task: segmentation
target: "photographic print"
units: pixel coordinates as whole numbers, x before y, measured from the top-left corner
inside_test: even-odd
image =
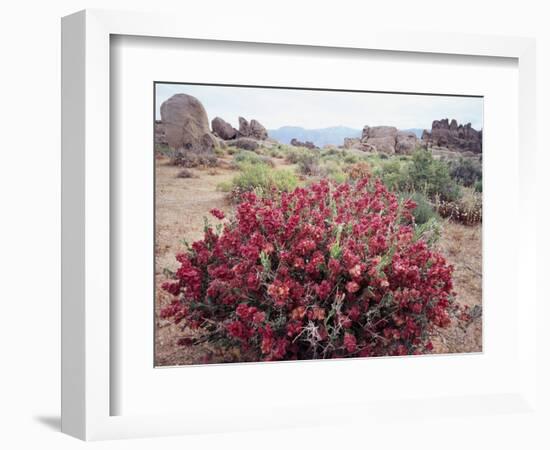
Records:
[[[155,254],[155,366],[280,361],[482,352],[482,205],[483,97],[475,96],[239,86],[157,82],[154,86]]]

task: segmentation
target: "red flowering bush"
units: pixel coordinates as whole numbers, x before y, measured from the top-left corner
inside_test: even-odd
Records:
[[[432,251],[422,237],[415,234],[411,212],[416,205],[410,200],[401,202],[378,181],[365,178],[353,184],[333,184],[325,180],[306,188],[297,188],[293,192],[262,198],[250,192],[237,207],[235,217],[215,228],[206,224],[204,239],[193,243],[188,252],[177,255],[180,266],[172,280],[164,283],[163,288],[174,296],[173,302],[161,311],[162,316],[203,333],[194,333],[199,337],[180,339],[183,345],[205,342],[226,347],[239,347],[251,360],[275,360],[418,354],[430,351],[429,335],[434,326],[443,327],[449,324],[452,307],[452,268],[439,253]],[[212,210],[215,218],[224,219],[222,211]]]

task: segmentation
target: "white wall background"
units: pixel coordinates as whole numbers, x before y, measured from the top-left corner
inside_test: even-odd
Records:
[[[0,376],[0,446],[9,449],[43,447],[60,448],[80,448],[86,445],[59,433],[60,287],[60,17],[84,8],[178,11],[191,14],[194,20],[204,20],[206,28],[218,20],[234,21],[236,26],[249,20],[264,21],[266,27],[278,27],[283,34],[286,27],[322,27],[329,33],[338,31],[338,27],[386,27],[390,29],[464,32],[468,33],[529,36],[538,38],[538,113],[540,234],[539,273],[541,281],[547,277],[542,256],[549,248],[546,234],[549,202],[547,168],[550,163],[546,127],[550,122],[550,16],[543,1],[487,2],[464,0],[457,2],[393,0],[366,2],[341,0],[337,2],[212,0],[202,2],[155,0],[64,0],[52,1],[12,0],[3,4],[0,14],[0,150],[0,173],[2,212],[0,223],[0,275],[2,308],[0,312],[1,371]],[[98,448],[148,448],[164,445],[191,448],[297,448],[303,446],[321,448],[368,447],[368,435],[359,430],[312,429],[262,433],[236,434],[88,444]],[[441,447],[543,448],[543,442],[534,442],[535,433],[515,434],[512,418],[502,418],[502,434],[488,437],[481,428],[457,418],[456,431]],[[431,432],[421,424],[404,422],[400,429],[388,434],[388,449],[397,441],[396,435],[409,437],[409,448],[421,448],[424,434]]]

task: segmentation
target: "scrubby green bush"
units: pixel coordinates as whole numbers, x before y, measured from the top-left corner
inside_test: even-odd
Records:
[[[430,221],[438,218],[438,215],[433,206],[430,202],[426,196],[417,192],[412,194],[408,197],[416,203],[416,206],[412,212],[416,225],[422,225]]]
[[[268,151],[269,156],[279,159],[284,157],[284,155],[282,151],[278,148],[273,148]]]
[[[285,158],[288,163],[293,164],[297,164],[305,158],[307,158],[313,155],[319,154],[319,150],[311,150],[304,147],[289,147],[286,153],[286,157]]]
[[[243,163],[241,166],[241,173],[235,177],[230,183],[225,183],[218,185],[218,189],[223,191],[230,192],[231,200],[239,202],[243,193],[253,191],[262,196],[267,195],[274,191],[279,192],[289,192],[296,188],[298,184],[298,180],[296,176],[292,171],[286,170],[275,170],[263,164],[249,164]]]
[[[163,155],[169,156],[171,157],[172,156],[174,152],[169,146],[165,144],[161,144],[157,143],[156,145],[155,143],[155,152],[156,152]]]
[[[320,159],[318,154],[308,153],[301,156],[298,162],[298,169],[301,174],[309,176],[318,176],[322,174],[321,168],[319,163]]]
[[[480,162],[471,158],[461,158],[457,160],[451,160],[449,163],[449,171],[452,178],[456,181],[464,186],[469,187],[473,186],[482,180],[482,166]]]
[[[321,155],[322,157],[329,156],[333,156],[338,155],[343,153],[342,150],[340,150],[336,148],[326,148],[328,149],[324,149],[321,151]]]
[[[458,184],[451,177],[448,166],[444,162],[434,159],[430,151],[420,149],[413,154],[411,162],[407,167],[406,179],[407,189],[411,191],[422,192],[431,199],[437,197],[441,200],[446,201],[454,201],[458,199],[460,195],[460,190]]]
[[[386,186],[389,189],[393,191],[403,191],[409,183],[407,181],[407,174],[398,160],[394,159],[381,162],[375,166],[374,175],[380,178]]]
[[[349,164],[354,164],[358,162],[359,160],[359,159],[356,155],[348,153],[344,153],[343,159],[344,163]]]
[[[341,170],[336,170],[327,174],[327,177],[332,180],[338,184],[344,183],[344,182],[348,181],[348,177],[346,173]]]
[[[273,161],[268,157],[259,155],[252,151],[242,150],[234,156],[234,161],[239,169],[242,165],[249,165],[262,164],[270,166],[274,166]]]

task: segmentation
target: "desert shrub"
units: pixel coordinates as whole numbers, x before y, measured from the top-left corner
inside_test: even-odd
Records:
[[[342,151],[336,148],[328,148],[322,150],[322,155],[323,157],[330,156],[336,156],[342,153]]]
[[[260,163],[260,156],[255,153],[256,152],[245,150],[240,150],[239,152],[235,154],[234,159],[235,162],[240,163],[255,164]]]
[[[348,177],[346,173],[341,170],[334,170],[334,171],[327,173],[327,177],[331,180],[338,184],[348,181]]]
[[[268,151],[269,156],[279,159],[283,158],[284,156],[283,152],[277,148],[273,148]]]
[[[459,183],[467,187],[473,186],[482,180],[482,167],[480,162],[475,160],[472,158],[459,158],[461,159],[449,161],[449,171],[452,178]]]
[[[180,265],[173,279],[164,283],[162,288],[174,296],[173,302],[161,311],[161,316],[200,332],[180,341],[183,346],[206,342],[219,348],[240,348],[244,360],[280,360],[417,354],[428,352],[432,349],[429,337],[434,328],[448,326],[454,306],[452,291],[452,267],[410,226],[413,202],[401,202],[379,182],[363,179],[354,184],[335,185],[327,180],[274,197],[263,198],[251,193],[244,195],[234,218],[223,222],[216,228],[206,224],[204,238],[192,244],[188,251],[176,256]],[[212,210],[217,219],[225,219],[222,211]]]
[[[241,150],[235,147],[229,146],[226,150],[227,154],[232,155],[236,154],[237,153]]]
[[[241,173],[232,179],[229,185],[229,190],[227,185],[222,185],[218,188],[230,192],[230,199],[234,202],[239,202],[244,194],[252,191],[261,197],[275,192],[287,192],[292,190],[298,185],[298,180],[293,172],[286,170],[274,170],[263,164],[243,164],[241,167]]]
[[[193,172],[188,169],[182,169],[182,170],[178,172],[177,177],[180,178],[197,178],[197,177]]]
[[[436,203],[436,208],[441,217],[448,218],[453,221],[466,225],[474,225],[482,222],[482,199],[480,194],[471,189],[466,191],[465,194],[455,201],[437,200]]]
[[[383,162],[377,166],[374,172],[383,182],[387,188],[393,191],[399,191],[404,190],[408,183],[407,180],[407,173],[403,169],[401,163],[397,160],[389,160]]]
[[[371,176],[371,167],[369,163],[362,161],[364,162],[359,162],[347,167],[345,170],[351,180],[357,180],[365,178]]]
[[[478,193],[482,193],[483,187],[482,179],[474,183],[474,191]]]
[[[290,163],[291,164],[297,164],[300,158],[303,153],[304,152],[296,148],[294,148],[292,149],[287,150],[285,157],[286,162]]]
[[[417,205],[412,211],[414,219],[415,224],[422,225],[430,221],[438,218],[438,215],[434,207],[430,202],[426,196],[420,193],[414,193],[408,197]]]
[[[337,183],[341,183],[347,181],[348,177],[347,173],[345,173],[340,165],[337,161],[333,160],[328,160],[324,159],[321,164],[320,169],[321,176],[326,177],[333,181]]]
[[[234,161],[238,169],[243,165],[247,165],[264,164],[273,167],[274,165],[273,161],[268,157],[259,155],[252,151],[242,150],[234,156]]]
[[[410,190],[424,193],[431,199],[437,197],[444,201],[454,201],[458,199],[460,195],[460,189],[456,182],[452,179],[447,165],[443,162],[436,160],[429,151],[420,149],[414,152],[411,162],[407,167],[406,181],[407,187]]]
[[[221,182],[216,186],[216,190],[228,193],[232,191],[233,185],[231,181],[223,181],[225,182]]]
[[[354,164],[358,162],[359,160],[359,159],[356,155],[347,153],[348,154],[344,154],[343,158],[343,162],[347,164]]]
[[[173,154],[173,150],[166,144],[155,143],[155,152],[164,155],[171,157]]]
[[[285,159],[288,163],[293,164],[299,164],[302,160],[311,156],[318,154],[318,150],[311,150],[304,147],[289,147],[286,153]]]
[[[171,160],[172,164],[186,168],[203,167],[216,167],[218,162],[215,154],[202,153],[198,153],[188,150],[184,151],[179,151],[174,153]]]
[[[319,154],[309,153],[301,156],[298,162],[298,170],[301,174],[311,176],[318,176],[322,174],[319,162]]]

